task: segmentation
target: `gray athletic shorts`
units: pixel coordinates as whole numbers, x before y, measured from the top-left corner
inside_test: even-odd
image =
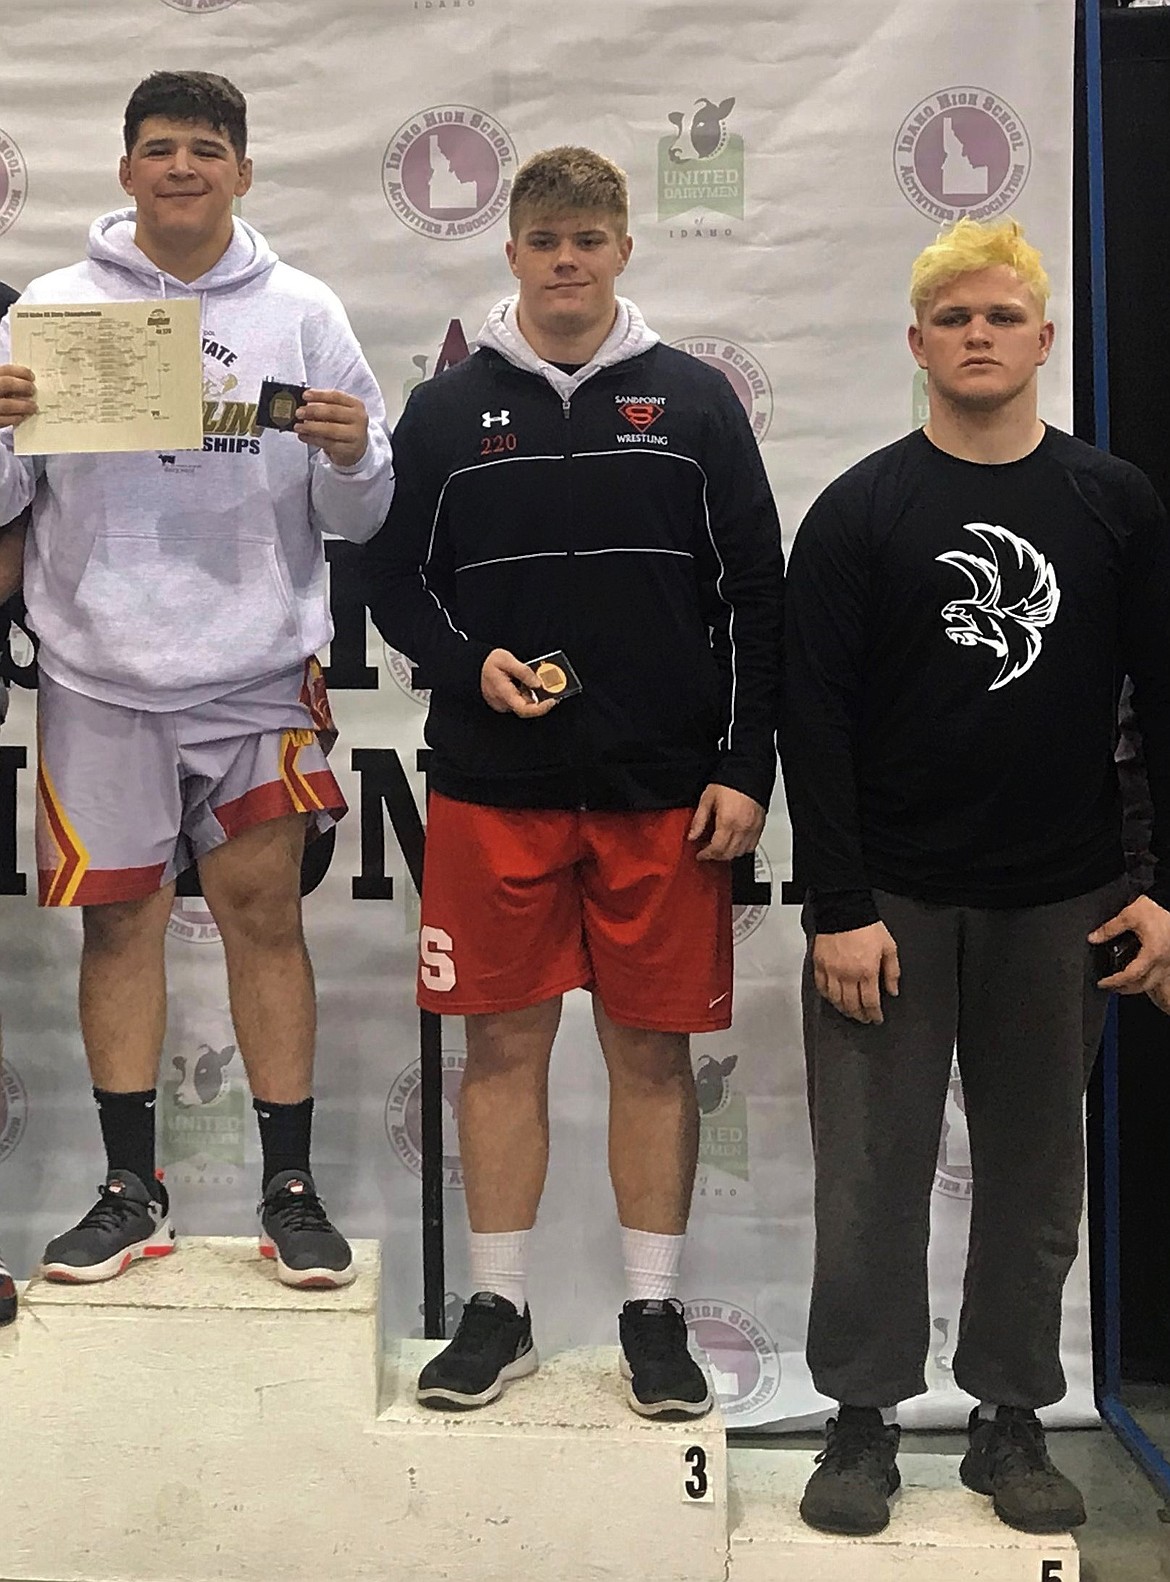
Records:
[[[296,813],[310,815],[310,830],[323,831],[344,815],[347,806],[324,756],[336,737],[320,667],[313,661],[193,708],[171,712],[147,712],[99,701],[58,684],[41,669],[38,691],[39,758],[36,831],[39,901],[44,906],[88,905],[142,899],[158,891],[201,856],[257,824]]]

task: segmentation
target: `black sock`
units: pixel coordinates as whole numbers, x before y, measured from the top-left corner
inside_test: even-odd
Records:
[[[97,1105],[109,1171],[122,1170],[132,1172],[154,1194],[157,1186],[155,1174],[155,1089],[125,1093],[104,1091],[95,1087],[92,1092]]]
[[[297,1104],[282,1104],[253,1099],[253,1106],[257,1115],[263,1158],[262,1186],[264,1190],[275,1176],[287,1170],[310,1172],[310,1152],[313,1100],[310,1096]]]

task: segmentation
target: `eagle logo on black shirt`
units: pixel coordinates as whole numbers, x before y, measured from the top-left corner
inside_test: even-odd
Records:
[[[949,551],[936,558],[963,571],[970,583],[973,597],[949,601],[941,610],[948,638],[960,647],[989,646],[1001,663],[988,691],[1000,689],[1030,669],[1042,649],[1042,629],[1053,624],[1061,598],[1054,568],[1030,543],[1000,526],[983,523],[967,523],[964,529],[979,538],[989,552],[987,556],[960,550]]]

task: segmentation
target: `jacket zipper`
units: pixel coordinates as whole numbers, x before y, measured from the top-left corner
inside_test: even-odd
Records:
[[[573,529],[574,523],[575,498],[572,489],[572,475],[573,445],[571,421],[571,398],[562,398],[562,411],[565,423],[565,431],[564,454],[569,473],[570,486],[568,492],[570,533]],[[583,794],[579,769],[578,772],[577,806],[579,811],[587,811],[588,806]],[[572,568],[575,558],[574,549],[571,542],[567,552],[567,559],[570,565],[570,576],[573,576]]]

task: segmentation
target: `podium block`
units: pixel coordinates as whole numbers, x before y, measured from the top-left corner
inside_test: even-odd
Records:
[[[635,1417],[624,1404],[615,1348],[553,1357],[533,1378],[516,1382],[494,1406],[469,1414],[433,1414],[413,1402],[414,1375],[436,1343],[404,1343],[382,1360],[376,1243],[356,1243],[359,1278],[342,1291],[302,1293],[281,1286],[251,1239],[184,1239],[172,1257],[137,1265],[105,1286],[60,1286],[30,1281],[16,1325],[0,1332],[0,1579],[7,1582],[342,1582],[359,1578],[512,1582],[549,1575],[563,1582],[615,1582],[647,1567],[658,1582],[723,1582],[727,1560],[726,1451],[718,1411],[698,1425],[658,1425]]]
[[[958,1479],[959,1456],[904,1454],[898,1458],[904,1486],[894,1500],[889,1528],[873,1538],[851,1539],[817,1533],[804,1525],[798,1515],[799,1499],[812,1468],[812,1454],[804,1450],[732,1450],[730,1457],[731,1505],[730,1579],[734,1582],[779,1582],[787,1576],[798,1582],[1001,1582],[1079,1582],[1079,1554],[1070,1535],[1036,1537],[1007,1528],[993,1513],[990,1500],[964,1489]]]

